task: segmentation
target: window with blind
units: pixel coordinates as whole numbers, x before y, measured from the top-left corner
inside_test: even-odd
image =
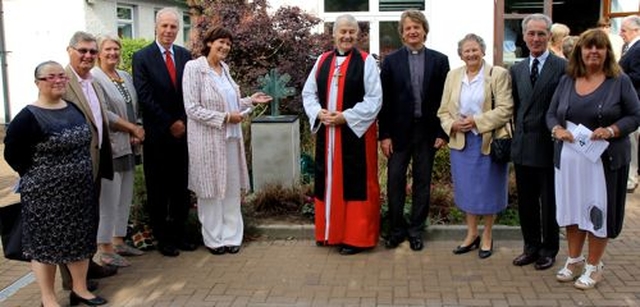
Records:
[[[425,0],[380,0],[379,5],[379,11],[403,11],[408,9],[425,10]]]

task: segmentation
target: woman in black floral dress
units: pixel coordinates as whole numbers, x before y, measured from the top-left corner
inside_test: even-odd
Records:
[[[56,264],[68,264],[74,283],[71,295],[73,304],[77,302],[73,297],[94,298],[82,301],[91,305],[103,305],[107,301],[92,294],[86,288],[86,274],[89,260],[96,250],[95,227],[97,218],[90,152],[91,133],[85,118],[79,109],[72,103],[62,100],[66,85],[69,79],[61,65],[55,62],[49,61],[38,65],[35,71],[35,82],[39,90],[38,100],[19,112],[8,127],[5,139],[5,159],[14,170],[18,172],[21,178],[19,186],[21,197],[24,226],[23,242],[25,255],[32,259],[32,268],[41,291],[43,306],[59,306],[54,292],[54,280]]]

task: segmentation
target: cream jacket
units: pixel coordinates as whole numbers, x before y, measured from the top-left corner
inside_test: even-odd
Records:
[[[226,194],[227,171],[240,171],[240,189],[249,189],[249,180],[244,148],[242,139],[237,142],[239,149],[239,156],[237,160],[241,164],[231,166],[227,164],[226,139],[226,126],[224,122],[227,110],[227,104],[222,94],[209,74],[211,70],[205,56],[187,62],[183,76],[183,94],[187,121],[187,137],[189,156],[189,173],[188,186],[200,198],[209,198],[222,199]],[[240,112],[251,105],[251,97],[246,97],[237,101]],[[237,97],[241,97],[237,84],[231,79],[227,65],[222,63],[223,73],[227,74],[236,90]]]
[[[513,113],[513,99],[511,89],[511,81],[509,73],[506,69],[496,66],[494,67],[483,61],[484,69],[484,89],[485,97],[481,114],[474,115],[474,119],[478,132],[482,134],[482,153],[486,155],[490,154],[490,144],[492,140],[492,129],[502,128],[497,131],[497,137],[502,137],[506,134],[512,135],[509,127],[506,125],[511,118]],[[465,136],[463,132],[452,133],[452,126],[455,120],[459,118],[459,105],[462,82],[464,76],[466,72],[466,65],[449,72],[446,79],[441,104],[437,114],[440,119],[443,130],[448,134],[450,139],[449,144],[449,148],[460,150],[464,148],[465,144]],[[492,91],[495,98],[495,107],[493,110],[491,106]]]

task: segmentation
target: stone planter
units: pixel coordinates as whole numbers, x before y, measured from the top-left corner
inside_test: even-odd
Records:
[[[267,184],[280,184],[284,186],[291,186],[300,183],[300,145],[299,118],[295,115],[281,115],[279,116],[263,116],[254,118],[251,124],[252,171],[253,177],[253,187],[254,191],[258,191]]]

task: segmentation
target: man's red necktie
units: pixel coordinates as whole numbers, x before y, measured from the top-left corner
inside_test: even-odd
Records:
[[[174,86],[177,87],[177,81],[175,65],[171,55],[171,52],[167,50],[166,52],[165,50],[165,60],[167,68],[168,71],[171,79]]]

